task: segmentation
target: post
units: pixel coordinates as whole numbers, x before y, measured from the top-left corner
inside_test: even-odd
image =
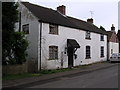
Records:
[[[21,32],[21,11],[19,14],[19,32]]]

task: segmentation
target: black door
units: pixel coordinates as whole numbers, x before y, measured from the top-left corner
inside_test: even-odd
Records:
[[[73,52],[74,48],[68,48],[68,67],[73,67]]]

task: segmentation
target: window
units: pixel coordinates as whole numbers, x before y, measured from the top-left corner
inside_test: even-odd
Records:
[[[91,39],[90,35],[91,37],[91,35],[89,31],[86,31],[86,39]]]
[[[22,29],[25,34],[29,34],[29,24],[25,24],[27,25],[23,25],[22,28]]]
[[[102,33],[100,36],[100,40],[103,41],[104,41],[104,35]]]
[[[113,54],[113,49],[111,49],[111,54]]]
[[[104,57],[104,48],[105,47],[101,46],[101,57]]]
[[[49,46],[49,59],[58,59],[58,46]]]
[[[51,25],[50,23],[49,28],[49,32],[50,34],[54,34],[58,35],[58,26],[56,25]]]
[[[86,46],[86,59],[92,58],[90,56],[90,46]]]

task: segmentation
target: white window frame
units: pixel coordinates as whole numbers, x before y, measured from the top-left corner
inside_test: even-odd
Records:
[[[90,31],[86,31],[85,39],[91,39],[91,32]]]
[[[100,34],[100,41],[104,41],[104,35],[102,34]]]
[[[53,34],[58,35],[58,25],[49,24],[49,34]]]
[[[104,57],[104,46],[101,46],[100,49],[100,53],[101,51],[100,56],[103,57]]]
[[[53,60],[58,59],[58,46],[49,46],[49,60]]]
[[[22,25],[22,30],[25,34],[29,34],[29,24],[24,24],[26,25]]]
[[[90,46],[86,46],[86,59],[90,59],[91,58],[91,47]],[[88,47],[89,47],[89,48]],[[89,50],[88,49],[89,49]]]

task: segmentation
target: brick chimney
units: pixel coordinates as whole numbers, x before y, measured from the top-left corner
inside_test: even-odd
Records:
[[[93,24],[93,19],[91,18],[86,20],[88,21],[87,22],[91,24]]]
[[[112,25],[111,30],[113,32],[115,32],[115,28],[113,23]]]
[[[66,15],[66,7],[63,5],[57,7],[57,12],[58,10],[61,14]]]

